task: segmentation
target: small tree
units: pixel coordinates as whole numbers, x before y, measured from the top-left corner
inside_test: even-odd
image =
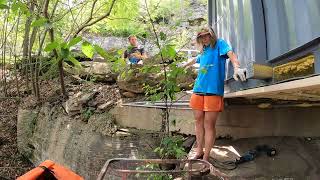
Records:
[[[163,113],[163,117],[162,126],[161,130],[168,136],[170,135],[170,128],[169,130],[170,124],[169,115],[170,109],[172,105],[176,100],[176,93],[181,90],[177,82],[177,78],[186,74],[186,70],[180,67],[177,67],[177,63],[181,63],[181,60],[186,60],[177,58],[178,52],[176,52],[176,47],[174,43],[175,38],[170,38],[163,32],[158,32],[155,26],[155,22],[152,17],[154,16],[150,13],[150,9],[148,5],[147,0],[145,0],[145,7],[147,12],[148,18],[148,22],[150,23],[152,32],[155,37],[155,44],[159,51],[159,55],[161,60],[161,69],[156,66],[144,66],[143,69],[147,72],[156,71],[163,73],[163,79],[157,85],[152,87],[148,85],[144,88],[148,91],[146,92],[152,100],[163,100],[165,105]],[[191,39],[188,39],[185,45],[189,43]]]

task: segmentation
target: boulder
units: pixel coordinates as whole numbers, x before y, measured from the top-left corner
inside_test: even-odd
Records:
[[[133,98],[137,96],[137,94],[130,92],[127,91],[127,92],[122,93],[123,96],[129,98]]]
[[[153,87],[159,84],[164,78],[164,74],[162,71],[157,73],[148,72],[148,73],[141,72],[138,68],[132,68],[128,70],[127,70],[118,76],[117,83],[120,89],[131,93],[122,93],[126,97],[133,97],[133,94],[129,94],[132,93],[139,94],[145,93],[145,88],[144,90],[145,85],[149,85],[149,86]],[[190,68],[191,69],[188,69],[186,74],[182,74],[177,76],[176,82],[181,89],[189,90],[192,89],[192,84],[193,84],[196,77],[197,76],[195,70]]]
[[[144,93],[144,86],[147,85],[153,86],[160,82],[160,76],[157,74],[152,73],[148,73],[140,72],[138,68],[132,67],[129,69],[123,72],[118,76],[117,80],[117,84],[121,90],[123,90],[134,93],[139,94]]]
[[[93,80],[96,82],[115,82],[118,74],[113,71],[112,70],[112,64],[110,63],[104,62],[85,61],[81,62],[82,68],[75,68],[66,63],[64,63],[64,70],[70,74],[79,76],[83,79],[89,80]]]
[[[85,69],[83,69],[85,73],[99,75],[106,75],[112,73],[111,70],[112,67],[111,64],[103,62],[86,61],[81,62],[81,63],[84,68]]]
[[[81,92],[78,93],[73,95],[65,102],[64,107],[68,115],[73,116],[75,115],[80,114],[80,113],[82,106],[78,101],[78,96],[80,96]]]
[[[112,63],[102,62],[85,61],[81,62],[83,68],[80,74],[80,77],[86,77],[88,76],[91,80],[91,78],[95,80],[93,81],[100,82],[115,82],[117,75],[117,73],[113,72],[112,69]]]
[[[23,149],[23,153],[25,157],[29,158],[32,157],[33,152],[35,148],[33,148],[35,147],[30,145],[31,140],[29,140],[33,137],[33,133],[36,129],[37,122],[39,113],[39,111],[35,110],[31,110],[21,109],[18,111],[17,132],[17,143],[19,150]]]
[[[81,97],[80,95],[79,101],[81,104],[85,104],[87,103],[95,97],[95,94],[96,96],[98,92],[96,91],[92,91],[94,92],[82,93],[81,91]]]
[[[84,108],[86,104],[96,96],[98,92],[96,91],[92,91],[94,92],[83,93],[85,92],[79,92],[73,95],[66,101],[64,106],[66,111],[69,114],[67,115],[73,116],[79,114],[81,114],[83,106]]]
[[[201,17],[196,17],[198,18],[188,19],[188,21],[190,26],[201,26],[203,21],[204,23],[205,21],[205,19]]]
[[[112,108],[114,104],[114,101],[110,101],[103,104],[99,105],[98,104],[97,110],[100,112],[106,111]]]

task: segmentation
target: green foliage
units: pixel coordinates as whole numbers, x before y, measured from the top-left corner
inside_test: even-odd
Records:
[[[167,37],[167,35],[165,33],[161,32],[160,33],[160,40],[165,41]]]
[[[38,27],[43,26],[49,21],[45,18],[41,17],[40,18],[32,22],[31,26],[34,27]]]
[[[95,45],[93,46],[95,51],[101,56],[106,59],[110,59],[111,55],[108,54],[104,49],[97,45]]]
[[[175,46],[171,44],[168,44],[164,45],[162,49],[161,50],[161,51],[163,58],[168,59],[173,59],[176,55],[176,53]]]
[[[53,58],[48,61],[43,61],[41,68],[41,71],[43,74],[42,78],[45,79],[53,79],[58,77],[59,76],[58,65],[58,60],[55,58]]]
[[[164,93],[160,91],[162,90],[160,89],[162,89],[160,84],[158,84],[155,86],[151,86],[147,84],[144,84],[144,88],[143,86],[146,96],[148,96],[148,99],[154,102],[155,101],[159,101],[157,100],[163,99],[164,95]]]
[[[22,12],[22,14],[24,14],[28,16],[30,16],[30,13],[28,8],[26,4],[20,1],[14,0],[12,4],[11,9],[13,12],[13,13]]]
[[[144,24],[137,22],[133,21],[130,21],[125,24],[127,26],[106,26],[106,25],[101,23],[95,26],[90,29],[90,32],[102,34],[101,35],[109,36],[126,37],[133,34],[139,37],[146,33],[145,26]],[[119,20],[114,20],[109,22],[111,23],[115,21],[119,21],[121,22],[120,18]],[[125,25],[121,23],[119,23],[122,25]]]
[[[72,39],[68,42],[68,46],[69,48],[79,43],[80,41],[81,43],[82,37],[80,36],[78,36]]]
[[[63,42],[59,40],[57,40],[46,45],[46,46],[43,51],[49,52],[55,50],[56,50],[58,54],[58,58],[65,61],[70,62],[77,68],[81,68],[81,66],[80,62],[73,57],[73,53],[70,52],[70,48],[78,44],[82,41],[82,37],[79,36],[74,38],[67,42]],[[105,50],[99,46],[97,45],[93,45],[86,41],[85,40],[82,44],[81,49],[84,54],[89,58],[93,58],[93,55],[96,53],[100,54],[102,57],[107,58],[107,54]]]
[[[81,49],[84,54],[91,59],[92,59],[95,51],[94,47],[88,42],[86,41],[82,43]]]
[[[59,61],[64,61],[68,63],[74,65],[71,67],[77,70],[78,70],[82,68],[81,63],[76,59],[74,57],[70,50],[70,48],[76,45],[82,41],[82,37],[76,37],[66,42],[58,38],[54,42],[48,43],[44,49],[45,52],[51,52],[55,50],[57,52],[58,56],[59,57],[52,58],[51,60],[44,63],[44,69],[48,68],[48,71],[44,73],[44,78],[46,79],[50,79],[54,78],[58,76],[58,65]],[[92,47],[91,43],[90,46]]]
[[[148,0],[148,5],[150,9],[151,14],[151,18],[156,20],[159,19],[169,19],[171,15],[174,12],[179,12],[179,11],[181,7],[181,3],[180,1],[166,0],[160,0],[162,1],[156,0]]]
[[[10,49],[14,55],[21,54],[23,41],[26,22],[31,21],[31,25],[29,35],[30,39],[31,32],[36,28],[37,32],[32,50],[32,54],[37,54],[38,49],[41,56],[57,56],[43,63],[43,67],[48,74],[48,77],[52,78],[56,76],[57,70],[57,64],[62,61],[66,62],[76,68],[81,68],[81,64],[77,61],[71,51],[71,47],[81,44],[80,45],[82,51],[88,58],[93,58],[95,54],[99,54],[104,58],[113,63],[113,70],[120,73],[126,66],[126,61],[121,57],[123,50],[115,52],[106,52],[103,48],[85,41],[80,36],[69,39],[81,25],[86,24],[91,13],[94,0],[70,1],[65,0],[59,1],[50,1],[48,9],[49,15],[48,20],[44,16],[42,6],[43,4],[35,3],[34,10],[30,10],[30,5],[29,1],[15,0],[0,0],[0,9],[6,9],[3,11],[9,13],[7,28],[10,31],[7,44],[11,46]],[[127,36],[131,34],[135,34],[140,38],[147,38],[151,36],[150,25],[143,6],[144,2],[139,0],[117,0],[113,9],[109,17],[92,26],[87,27],[81,32],[96,32],[100,34],[105,32],[111,35]],[[154,19],[167,19],[172,16],[172,12],[176,12],[180,7],[181,2],[169,0],[147,0],[153,20]],[[166,34],[160,31],[158,45],[161,46],[160,52],[162,53],[166,63],[175,61],[176,51],[175,53],[176,43]],[[173,97],[171,94],[179,90],[169,79],[162,81],[153,90],[150,89],[149,94],[155,94],[154,99],[164,98],[168,96]],[[93,9],[91,22],[104,15],[109,11],[111,1],[106,1],[98,0]],[[158,66],[142,69],[146,73],[159,73],[163,74],[163,68]],[[52,28],[54,32],[54,42],[52,42],[48,34],[47,30]],[[14,37],[17,28],[17,43],[16,47],[12,47],[14,43]],[[44,48],[40,45],[43,37],[44,39]],[[169,87],[171,91],[164,90]],[[0,22],[3,27],[4,31],[4,23]],[[15,48],[18,52],[13,52]],[[15,24],[18,24],[16,29]],[[43,36],[46,32],[46,37]],[[12,59],[11,57],[5,59]]]
[[[9,6],[7,6],[7,1],[5,0],[0,0],[0,9],[9,9]]]
[[[161,67],[160,66],[148,65],[144,65],[141,69],[140,67],[140,72],[145,73],[159,73],[161,71]]]
[[[72,56],[70,55],[68,55],[68,60],[77,68],[81,68],[82,67],[80,62]]]
[[[174,179],[172,175],[168,174],[164,174],[154,173],[155,174],[150,174],[142,176],[144,175],[140,174],[136,174],[135,177],[140,179],[155,180],[172,180]],[[148,164],[140,166],[137,167],[136,170],[150,170],[148,171],[156,170],[160,170],[160,168],[158,164],[156,164],[148,163]],[[146,176],[148,177],[145,177]]]
[[[146,31],[144,23],[143,23],[138,19],[140,15],[140,11],[139,13],[140,7],[139,0],[118,0],[114,7],[114,9],[112,12],[111,16],[106,20],[100,22],[93,26],[90,30],[90,32],[97,33],[105,35],[110,35],[114,36],[127,37],[132,34],[133,34],[137,35],[142,34]]]
[[[172,101],[176,99],[175,94],[176,96],[176,93],[181,91],[181,90],[177,81],[180,77],[184,76],[187,72],[184,68],[178,67],[175,65],[180,61],[176,61],[169,65],[168,64],[167,73],[167,77],[161,80],[157,85],[153,86],[146,84],[144,86],[145,93],[149,100],[153,101],[157,101],[162,100],[166,97],[167,97]],[[144,73],[163,73],[160,66],[147,66],[147,65],[140,69]]]
[[[53,51],[55,48],[58,48],[59,44],[57,41],[53,41],[55,42],[52,42],[46,45],[45,49],[43,50],[47,52]]]
[[[201,68],[199,72],[203,74],[206,74],[207,73],[207,69],[204,67],[202,68]]]
[[[109,60],[114,63],[112,65],[112,70],[115,72],[123,72],[123,70],[126,70],[126,61],[123,57],[122,59],[122,55],[124,51],[122,50],[118,50],[114,55],[112,59]]]
[[[88,121],[90,117],[94,114],[94,108],[88,107],[87,108],[86,107],[82,113],[82,116],[84,120],[84,121]]]
[[[170,158],[176,158],[178,159],[183,158],[187,154],[182,146],[183,142],[183,137],[181,136],[165,136],[161,142],[160,146],[155,149],[154,152],[155,152],[159,155],[161,159]]]
[[[120,78],[124,80],[128,80],[126,79],[132,77],[134,73],[138,73],[135,71],[133,71],[135,70],[130,68],[130,67],[124,67],[124,68],[120,73]]]

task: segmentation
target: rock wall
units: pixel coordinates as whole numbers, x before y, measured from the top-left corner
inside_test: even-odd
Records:
[[[20,108],[18,113],[17,138],[19,151],[26,156],[36,165],[47,159],[50,159],[71,169],[86,179],[96,179],[105,161],[112,158],[146,158],[155,157],[153,149],[156,145],[158,136],[153,133],[140,130],[135,130],[121,129],[117,127],[118,130],[111,136],[103,135],[104,134],[110,134],[109,128],[114,126],[110,125],[114,117],[108,113],[96,114],[89,119],[87,123],[80,120],[76,120],[69,117],[62,106],[51,106],[46,103],[43,107],[32,110],[22,109]]]

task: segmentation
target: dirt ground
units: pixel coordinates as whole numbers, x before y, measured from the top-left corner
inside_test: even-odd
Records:
[[[1,99],[0,102],[0,179],[15,179],[16,177],[21,175],[33,168],[33,164],[25,158],[18,152],[17,145],[17,135],[16,137],[17,129],[17,101],[14,99]]]
[[[215,166],[211,172],[212,173],[203,179],[238,179],[281,180],[287,179],[288,180],[297,180],[304,179],[313,180],[320,179],[320,138],[318,137],[305,138],[301,137],[260,137],[256,138],[249,138],[233,140],[231,139],[225,139],[217,140],[214,147],[212,148],[209,161]],[[267,156],[266,152],[262,152],[257,154],[256,158],[251,161],[240,164],[233,170],[227,170],[223,168],[225,165],[221,167],[215,160],[222,162],[229,161],[233,161],[246,153],[250,150],[254,150],[257,145],[267,145],[276,149],[277,152],[275,156],[271,157]],[[194,147],[189,154],[190,157],[196,152]]]

